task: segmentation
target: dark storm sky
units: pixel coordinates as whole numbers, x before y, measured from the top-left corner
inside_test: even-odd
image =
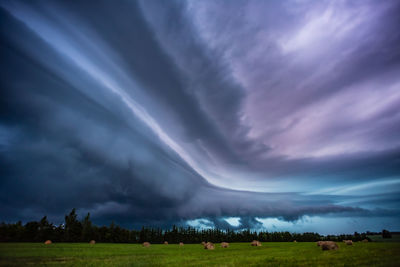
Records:
[[[167,227],[174,223],[205,227],[222,227],[321,232],[328,233],[389,229],[400,230],[400,6],[398,1],[157,1],[2,1],[0,5],[1,34],[0,151],[0,221],[33,220],[45,215],[55,222],[61,222],[64,214],[75,207],[80,215],[89,211],[97,224],[114,222],[130,228],[147,224]]]

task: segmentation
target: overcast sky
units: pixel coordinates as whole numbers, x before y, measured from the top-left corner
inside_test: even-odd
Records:
[[[0,221],[37,220],[46,214],[52,222],[60,223],[66,213],[75,207],[80,215],[90,212],[96,224],[108,224],[112,221],[125,227],[135,228],[145,225],[168,227],[172,224],[240,229],[249,227],[255,229],[343,233],[358,231],[400,230],[400,5],[398,1],[310,1],[306,0],[274,1],[152,1],[8,1],[0,0],[0,77]]]

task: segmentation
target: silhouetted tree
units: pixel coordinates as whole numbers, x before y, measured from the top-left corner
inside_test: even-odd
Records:
[[[387,230],[383,229],[385,230],[382,230],[382,238],[392,238],[392,237],[391,233]]]
[[[77,216],[75,208],[73,208],[69,215],[65,216],[65,241],[70,242],[74,242],[81,241],[82,230],[82,226],[80,222],[77,220]]]
[[[85,242],[87,242],[93,239],[94,239],[94,235],[91,221],[90,220],[90,213],[88,213],[85,217],[83,221],[82,222],[82,235],[81,240]]]

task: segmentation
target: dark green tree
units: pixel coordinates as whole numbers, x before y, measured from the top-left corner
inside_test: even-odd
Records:
[[[77,216],[75,208],[73,208],[69,215],[65,215],[65,241],[70,242],[77,242],[81,241],[82,231],[82,227],[81,223],[77,220]]]
[[[382,238],[392,238],[392,237],[391,233],[387,230],[383,229],[385,230],[382,230]]]
[[[87,242],[93,239],[94,239],[94,234],[92,224],[90,220],[90,213],[88,213],[85,217],[82,222],[82,235],[81,240],[85,242]]]
[[[53,239],[53,225],[47,221],[47,216],[44,216],[40,221],[38,225],[38,228],[36,240],[42,242],[49,239]]]

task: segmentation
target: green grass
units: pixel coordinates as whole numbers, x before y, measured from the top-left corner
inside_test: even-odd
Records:
[[[340,247],[338,251],[323,251],[313,243],[268,243],[264,242],[262,247],[251,247],[249,243],[232,243],[229,248],[225,249],[216,244],[216,250],[207,251],[199,244],[187,244],[182,247],[174,244],[166,245],[152,245],[149,249],[137,244],[110,244],[100,243],[93,245],[81,243],[59,243],[47,245],[36,243],[0,243],[0,266],[53,266],[57,265],[78,266],[201,266],[337,266],[400,266],[400,243],[356,243],[352,246],[347,246],[342,243],[338,243]]]

